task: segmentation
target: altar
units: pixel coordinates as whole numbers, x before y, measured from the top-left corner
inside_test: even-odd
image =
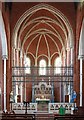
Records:
[[[37,106],[37,110],[40,111],[48,111],[48,107],[50,100],[51,99],[45,99],[47,98],[41,99],[37,98],[36,100]]]
[[[45,103],[49,103],[50,101],[50,99],[45,99],[47,98],[41,99],[37,98],[36,101],[38,103],[42,103],[40,102]]]

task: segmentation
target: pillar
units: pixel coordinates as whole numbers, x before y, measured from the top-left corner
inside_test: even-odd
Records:
[[[7,95],[6,90],[6,58],[4,58],[4,111],[6,111],[6,101],[7,103],[6,98],[6,93]]]
[[[22,81],[20,85],[20,92],[21,98],[21,102],[23,102],[23,83]],[[23,55],[21,50],[20,53],[20,65],[21,67],[24,66],[23,65]],[[20,75],[21,73],[22,75],[24,71],[23,70],[23,69],[21,68]],[[23,77],[21,77],[21,81],[23,80]]]
[[[84,86],[84,60],[81,62],[83,62],[82,65],[83,70],[82,79],[83,79],[82,84]],[[82,93],[82,105],[84,108],[84,87],[81,88],[83,89]]]
[[[24,91],[23,89],[24,93],[24,99],[26,102],[26,82],[25,82],[24,83]],[[24,52],[24,63],[26,60],[26,54]],[[25,78],[24,76],[24,82],[25,80]],[[25,69],[24,72],[25,74]],[[25,67],[25,64],[24,65]]]
[[[80,60],[80,106],[82,106],[82,57]]]
[[[73,48],[72,47],[70,48],[71,54],[71,60],[70,63],[72,67],[73,65]]]
[[[15,49],[17,50],[14,52],[16,52],[15,57],[16,63],[15,63],[18,68],[19,64],[19,49]],[[19,88],[18,83],[18,82],[16,82],[15,85],[15,102],[17,103],[18,90],[18,86]],[[18,69],[15,71],[17,72],[16,75],[20,74],[19,73]],[[18,81],[18,77],[17,76],[16,81],[17,81]]]

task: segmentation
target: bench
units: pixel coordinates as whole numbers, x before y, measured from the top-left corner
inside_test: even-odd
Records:
[[[1,120],[35,120],[35,114],[2,114],[2,116]]]
[[[54,118],[54,120],[84,120],[84,115],[55,115]]]

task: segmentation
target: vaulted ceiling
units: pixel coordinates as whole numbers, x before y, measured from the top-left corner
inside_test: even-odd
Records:
[[[13,35],[16,42],[14,43],[15,47],[17,46],[19,48],[23,51],[28,55],[29,54],[33,56],[33,57],[38,59],[39,57],[44,56],[48,58],[48,59],[52,59],[52,57],[57,56],[62,54],[62,52],[65,52],[67,46],[67,42],[70,45],[72,45],[72,43],[71,39],[73,38],[73,34],[72,29],[69,22],[65,16],[59,10],[55,8],[50,5],[42,3],[33,7],[28,10],[21,16],[16,25],[14,30],[14,35]]]

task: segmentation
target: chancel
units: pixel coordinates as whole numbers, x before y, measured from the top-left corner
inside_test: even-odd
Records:
[[[2,119],[17,119],[22,120],[20,119],[45,120],[45,119],[54,120],[61,119],[62,117],[65,119],[72,119],[76,118],[80,120],[84,118],[84,86],[83,88],[84,82],[84,0],[79,0],[79,2],[65,2],[56,2],[53,0],[49,0],[49,2],[45,0],[40,0],[40,2],[35,2],[29,0],[29,2],[0,2],[0,110],[2,114]]]

